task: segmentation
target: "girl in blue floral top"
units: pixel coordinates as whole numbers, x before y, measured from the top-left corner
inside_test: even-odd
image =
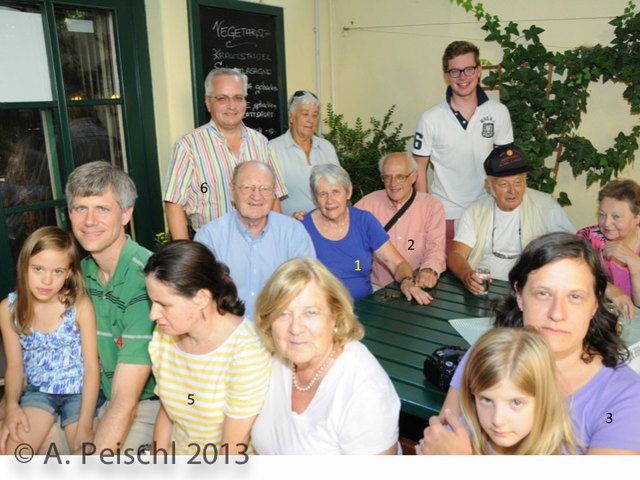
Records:
[[[17,290],[0,303],[0,326],[7,362],[5,378],[5,418],[0,433],[0,454],[12,454],[19,443],[27,443],[37,452],[58,415],[70,448],[74,451],[93,439],[92,425],[98,397],[100,377],[97,349],[95,314],[91,301],[86,295],[78,254],[71,235],[57,227],[39,228],[26,239],[17,262]]]

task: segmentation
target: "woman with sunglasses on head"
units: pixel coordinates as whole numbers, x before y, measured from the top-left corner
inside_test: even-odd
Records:
[[[320,102],[316,95],[306,90],[298,90],[290,97],[288,103],[288,113],[290,128],[282,135],[272,140],[270,144],[276,154],[288,191],[288,195],[281,203],[283,214],[292,215],[300,221],[306,212],[315,208],[309,186],[309,177],[312,166],[329,163],[339,165],[339,161],[334,147],[330,142],[314,134],[318,126]]]

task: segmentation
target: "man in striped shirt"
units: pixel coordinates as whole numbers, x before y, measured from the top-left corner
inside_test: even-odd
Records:
[[[212,120],[184,136],[176,142],[165,185],[164,200],[169,230],[174,240],[189,238],[188,216],[192,229],[196,231],[209,222],[232,210],[230,184],[233,170],[238,163],[250,160],[265,161],[272,169],[276,178],[275,195],[279,198],[286,194],[283,178],[274,153],[267,140],[262,134],[245,126],[242,121],[246,112],[247,76],[234,69],[221,68],[212,70],[205,79],[205,102]],[[276,199],[273,210],[280,212],[280,202]]]

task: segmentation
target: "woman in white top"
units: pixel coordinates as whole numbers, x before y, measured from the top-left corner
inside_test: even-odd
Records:
[[[365,331],[354,315],[351,298],[342,283],[318,260],[306,258],[296,258],[284,263],[275,271],[258,298],[256,310],[256,324],[268,349],[274,351],[270,384],[264,406],[252,429],[252,442],[257,452],[264,454],[397,454],[399,399],[388,376],[374,357],[360,341]]]

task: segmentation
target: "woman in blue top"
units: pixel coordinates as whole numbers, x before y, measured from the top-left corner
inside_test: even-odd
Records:
[[[370,213],[348,205],[352,192],[352,185],[348,173],[342,167],[332,164],[314,165],[310,175],[310,186],[317,208],[303,217],[303,224],[312,239],[318,259],[328,267],[330,271],[342,281],[356,301],[372,293],[370,274],[374,254],[386,265],[400,284],[401,290],[408,300],[414,299],[420,304],[427,304],[432,301],[432,297],[414,284],[412,268],[391,243],[388,235],[375,217]]]

